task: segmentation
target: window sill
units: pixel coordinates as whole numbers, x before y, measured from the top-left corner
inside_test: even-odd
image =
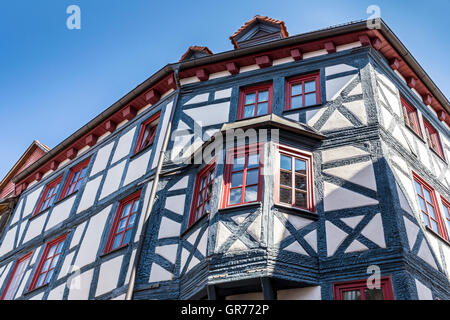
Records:
[[[407,125],[405,123],[405,127],[411,132],[425,144],[426,144],[426,142],[422,136],[413,129]]]
[[[74,195],[78,193],[79,190],[77,190],[71,193],[72,194],[67,195],[62,198],[58,200],[54,203],[53,202],[53,206],[55,206],[69,198]]]
[[[199,223],[207,218],[204,217],[209,217],[209,214],[205,214],[189,226],[182,232],[180,236],[183,237],[192,230],[198,225],[201,224]]]
[[[39,212],[33,215],[29,218],[29,221],[31,221],[35,219],[45,213],[49,211],[52,207],[52,206],[47,208],[46,209]]]
[[[41,289],[48,287],[49,284],[48,283],[41,286],[34,288],[30,290],[29,290],[22,295],[26,296],[32,293],[40,290]]]
[[[305,217],[311,218],[318,219],[318,216],[316,212],[313,212],[308,210],[290,206],[279,203],[274,203],[274,206],[277,208],[283,209],[287,211],[291,211],[288,213],[298,215]]]
[[[124,250],[129,247],[129,243],[127,244],[122,246],[118,248],[111,250],[107,252],[105,252],[99,255],[100,258],[103,258],[107,256],[122,250]]]
[[[308,106],[296,108],[283,109],[283,113],[287,113],[296,112],[303,110],[307,110],[319,107],[321,107],[324,105],[321,103],[317,103],[319,104],[316,104]]]
[[[227,207],[219,209],[218,211],[221,212],[225,212],[237,210],[245,208],[260,207],[262,204],[262,202],[258,201],[256,202],[254,202],[237,205]]]
[[[152,144],[147,146],[140,150],[134,153],[130,156],[130,160],[139,156],[140,155],[141,155],[147,151],[152,148],[153,144],[152,142]]]
[[[425,226],[425,229],[433,234],[433,235],[437,237],[447,245],[450,246],[450,242],[444,238],[438,233],[429,227],[427,226]]]

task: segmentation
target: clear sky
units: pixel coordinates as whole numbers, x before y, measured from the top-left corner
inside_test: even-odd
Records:
[[[169,62],[176,62],[190,45],[206,45],[215,53],[233,49],[229,37],[245,22],[257,14],[285,21],[289,34],[293,35],[355,20],[368,19],[366,10],[369,5],[378,5],[381,10],[381,16],[414,56],[446,96],[450,98],[450,64],[449,60],[450,0],[409,1],[379,0],[338,1],[270,0],[221,0],[160,1],[148,0],[1,0],[0,6],[0,107],[2,132],[0,142],[3,147],[0,159],[0,178],[2,178],[35,138],[50,147],[55,146]],[[74,3],[81,8],[81,30],[68,30],[66,26],[67,15],[66,8]]]

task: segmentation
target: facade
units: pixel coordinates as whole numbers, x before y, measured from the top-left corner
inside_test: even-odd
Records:
[[[382,20],[379,29],[369,29],[364,21],[289,37],[285,23],[257,15],[230,37],[235,50],[217,54],[205,47],[190,47],[178,63],[169,64],[13,178],[19,199],[0,244],[0,293],[2,299],[281,299],[449,299],[450,256],[449,227],[450,176],[449,102]],[[378,281],[373,289],[366,279],[374,275]]]

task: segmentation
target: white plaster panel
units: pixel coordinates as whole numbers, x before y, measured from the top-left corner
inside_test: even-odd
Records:
[[[206,256],[207,254],[208,235],[208,229],[206,229],[203,234],[198,244],[197,249],[203,256]]]
[[[186,85],[192,83],[200,82],[200,80],[195,76],[190,77],[181,79],[180,80],[180,84],[181,86]]]
[[[322,159],[324,163],[348,158],[361,156],[368,155],[369,153],[353,146],[342,146],[344,147],[332,148],[334,149],[329,149],[322,151]]]
[[[306,121],[308,125],[313,126],[315,125],[317,121],[321,118],[324,113],[328,108],[326,107],[322,107],[322,108],[311,110],[305,110],[306,116]],[[296,119],[291,118],[292,120],[299,121],[299,114],[297,114],[296,117]]]
[[[277,300],[321,300],[321,287],[319,286],[310,286],[312,287],[299,288],[279,290],[277,292]]]
[[[231,96],[232,88],[227,88],[227,89],[216,91],[214,94],[214,98],[215,100],[225,98],[229,98]]]
[[[336,99],[340,94],[353,80],[357,78],[358,74],[354,74],[356,75],[349,75],[336,78],[329,80],[326,81],[326,97],[327,101],[330,101]]]
[[[218,250],[231,235],[231,233],[228,229],[228,228],[223,225],[223,224],[219,222],[218,225],[216,243],[216,253]]]
[[[76,228],[70,244],[70,249],[76,246],[80,243],[81,237],[86,225],[86,221],[85,221]]]
[[[14,227],[8,230],[1,244],[0,251],[0,257],[14,249],[14,243],[17,231],[17,226]]]
[[[208,101],[209,95],[209,93],[204,93],[196,95],[187,101],[184,105],[194,104],[196,103],[200,103]]]
[[[378,213],[372,219],[363,229],[361,232],[361,234],[379,246],[383,248],[386,248],[384,236],[384,232],[381,215],[382,214]]]
[[[70,272],[71,272],[76,270],[72,270],[72,263],[74,256],[74,254],[76,253],[72,252],[68,254],[67,254],[64,260],[62,267],[61,267],[59,275],[58,274],[58,279],[60,279],[64,277]]]
[[[111,291],[117,287],[118,280],[120,273],[121,267],[122,265],[123,255],[121,255],[101,264],[97,286],[96,292],[96,296],[104,294]]]
[[[378,204],[377,200],[367,197],[361,194],[357,193],[345,188],[343,188],[328,182],[324,182],[324,207],[325,211],[339,210],[340,209],[357,207],[373,205]]]
[[[242,251],[248,249],[248,247],[239,239],[238,239],[234,241],[234,242],[230,247],[227,252],[240,251]]]
[[[227,76],[229,76],[232,74],[229,71],[225,70],[226,71],[222,71],[210,74],[209,76],[209,80],[215,79]]]
[[[433,300],[431,290],[427,287],[421,282],[419,280],[415,279],[417,290],[418,296],[418,300]]]
[[[351,102],[343,103],[344,107],[346,108],[356,116],[362,123],[362,124],[367,125],[368,123],[367,115],[363,100],[357,100]]]
[[[345,251],[345,253],[356,252],[368,250],[368,248],[363,244],[357,240],[355,239],[348,247]]]
[[[359,83],[349,92],[348,96],[351,96],[363,94],[362,87],[361,83]]]
[[[419,228],[418,226],[417,226],[407,218],[405,217],[403,217],[409,245],[410,250],[412,250],[413,247],[420,229]]]
[[[293,243],[288,246],[284,248],[284,250],[292,252],[299,254],[305,255],[309,255],[308,254],[300,244],[296,241],[293,242]]]
[[[173,276],[173,274],[169,272],[165,269],[155,263],[153,263],[151,267],[151,271],[149,279],[149,283],[155,282],[166,281],[172,280]]]
[[[85,235],[81,243],[75,263],[80,268],[90,263],[95,261],[103,231],[106,225],[106,220],[111,210],[112,204],[94,216],[90,218],[89,224]]]
[[[326,235],[327,251],[327,255],[330,256],[334,255],[337,249],[341,244],[347,236],[347,233],[346,233],[342,230],[329,221],[326,221],[325,225],[326,229]]]
[[[92,180],[87,183],[85,188],[84,188],[82,196],[78,206],[77,213],[79,213],[89,208],[94,204],[97,193],[97,191],[100,185],[102,178],[102,176],[100,176]]]
[[[358,41],[356,42],[354,42],[342,45],[336,46],[336,52],[338,52],[351,49],[354,48],[362,46],[360,45],[362,44]]]
[[[12,261],[5,266],[1,268],[3,268],[3,273],[1,274],[0,281],[0,288],[3,285],[6,278],[9,273],[10,269],[14,262]]]
[[[418,252],[418,256],[432,266],[433,268],[438,269],[429,247],[425,240],[426,239],[423,239],[420,247]]]
[[[31,274],[31,270],[26,271],[26,272],[21,280],[20,286],[19,287],[15,295],[14,299],[16,299],[22,296],[23,296],[25,288],[26,285],[29,278]]]
[[[294,57],[289,56],[287,57],[273,60],[272,65],[274,66],[283,64],[292,62],[296,61],[292,58]]]
[[[163,257],[172,263],[175,264],[175,262],[177,254],[178,245],[176,244],[173,244],[169,245],[165,245],[156,247],[155,252],[157,254]]]
[[[173,105],[173,101],[167,104],[167,105],[164,112],[164,117],[162,122],[160,122],[161,126],[160,134],[159,135],[152,164],[151,169],[155,168],[157,165],[160,157],[162,146],[164,142],[165,137],[169,119],[172,112]]]
[[[101,199],[109,195],[117,190],[118,190],[126,163],[126,159],[108,170],[105,181],[104,180],[102,191],[100,196],[100,200]]]
[[[93,275],[93,269],[84,272],[79,275],[79,277],[73,279],[71,283],[70,284],[70,290],[68,296],[68,300],[87,300],[89,297],[89,293]]]
[[[16,207],[16,208],[13,215],[10,225],[11,225],[19,221],[21,211],[23,206],[24,200],[25,199],[21,199]]]
[[[296,215],[287,214],[283,214],[289,222],[293,225],[296,230],[299,230],[304,227],[314,222],[309,219],[306,219],[298,216]]]
[[[374,171],[373,166],[371,161],[364,161],[366,162],[361,162],[328,169],[323,170],[323,172],[327,173],[340,178],[362,186],[376,191],[377,189]]]
[[[250,225],[247,230],[247,231],[255,240],[260,241],[261,233],[261,215],[258,215],[258,216]]]
[[[38,198],[44,186],[41,186],[41,187],[37,189],[31,193],[27,196],[24,210],[23,214],[23,218],[27,216],[32,213],[32,211],[34,208],[36,204]]]
[[[274,216],[273,221],[273,241],[274,245],[279,245],[282,240],[283,240],[291,234],[285,227],[281,222],[276,216]]]
[[[160,226],[159,230],[158,239],[173,237],[178,237],[180,233],[181,225],[181,224],[177,222],[166,217],[162,217]]]
[[[52,211],[48,222],[45,229],[46,231],[59,224],[68,218],[70,214],[73,204],[76,198],[76,193],[63,201],[59,203],[54,207]]]
[[[42,300],[44,293],[43,291],[42,293],[34,295],[34,296],[29,299],[30,300]]]
[[[184,176],[184,177],[174,184],[168,191],[174,191],[183,189],[187,188],[189,179],[189,176]]]
[[[47,217],[48,213],[48,211],[46,212],[41,214],[30,221],[29,226],[26,232],[23,243],[25,243],[30,240],[34,238],[42,233],[43,227]]]
[[[304,240],[313,248],[316,253],[317,251],[317,230],[316,230],[311,231],[311,232],[304,236]]]
[[[134,134],[136,130],[135,126],[134,128],[128,131],[128,132],[121,136],[119,140],[111,163],[114,163],[126,156],[130,153],[130,150],[132,145]]]
[[[64,283],[51,290],[47,298],[47,300],[63,300],[64,291],[66,286],[66,283]]]
[[[143,201],[143,205],[141,213],[139,217],[138,225],[137,227],[134,241],[137,242],[140,236],[144,221],[147,208],[148,208],[149,202],[150,197],[152,189],[153,181],[151,181],[147,185]]]
[[[185,194],[181,194],[183,195],[179,195],[168,197],[167,196],[166,201],[165,208],[177,214],[182,215],[185,207]]]
[[[225,101],[227,102],[218,103],[192,109],[184,110],[184,113],[191,117],[197,124],[203,127],[212,125],[219,124],[226,122],[228,122],[230,103],[229,101]]]
[[[354,67],[346,64],[337,64],[339,65],[335,65],[328,67],[325,68],[325,74],[326,76],[330,76],[336,74],[353,71],[358,70]]]
[[[239,73],[242,73],[251,71],[260,69],[258,65],[257,64],[253,64],[253,65],[244,66],[240,68]]]
[[[147,151],[147,152],[137,158],[130,161],[125,179],[124,181],[124,185],[126,185],[132,182],[141,177],[146,173],[151,153],[151,151]]]
[[[103,147],[98,151],[90,174],[91,176],[105,169],[107,165],[112,149],[114,145],[114,142],[112,142],[107,145]]]
[[[110,299],[111,300],[125,300],[126,295],[125,294],[121,294],[123,295],[120,295],[114,298]]]
[[[343,115],[336,109],[333,112],[326,122],[323,125],[320,130],[321,131],[326,131],[337,130],[346,128],[351,127],[353,127],[353,124]]]
[[[315,51],[307,52],[303,54],[303,60],[310,58],[311,58],[319,56],[328,54],[329,53],[325,50],[327,49],[322,49]]]

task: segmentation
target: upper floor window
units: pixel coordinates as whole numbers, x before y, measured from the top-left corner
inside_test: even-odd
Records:
[[[216,164],[214,160],[213,162],[203,168],[197,175],[195,184],[194,189],[194,194],[189,221],[189,226],[199,219],[203,216],[211,212],[211,198],[215,174]]]
[[[437,204],[436,196],[433,188],[417,175],[413,173],[415,187],[419,202],[423,220],[426,226],[427,226],[435,232],[442,236],[443,238],[447,239],[445,231],[442,224],[442,220],[440,214]]]
[[[272,99],[273,93],[272,84],[270,83],[241,89],[240,94],[238,112],[237,119],[242,119],[254,117],[269,114],[272,112]]]
[[[369,288],[366,279],[354,281],[339,283],[333,285],[334,297],[335,300],[394,300],[390,278],[385,277],[380,279],[380,288]]]
[[[443,151],[438,132],[437,131],[426,119],[423,119],[426,134],[428,143],[430,148],[434,150],[440,157],[444,159],[444,156]]]
[[[444,214],[447,227],[447,232],[450,233],[450,203],[448,201],[441,197],[442,202],[444,210]]]
[[[86,177],[88,164],[90,159],[87,159],[78,165],[72,168],[70,171],[69,175],[62,192],[60,197],[61,199],[70,195],[78,190]]]
[[[401,102],[402,106],[405,125],[415,132],[415,133],[421,137],[423,137],[422,136],[419,123],[417,114],[417,110],[413,107],[402,97],[401,98]]]
[[[0,300],[13,300],[19,286],[22,280],[29,262],[32,256],[32,252],[30,252],[16,261],[16,262],[4,290]]]
[[[262,145],[245,146],[233,149],[227,151],[227,156],[224,175],[224,195],[222,201],[222,208],[243,204],[254,202],[261,201],[262,197],[262,189],[263,183],[262,172],[263,166],[262,159],[263,149]]]
[[[35,211],[33,215],[35,215],[45,210],[51,206],[55,201],[61,184],[62,176],[60,176],[51,182],[47,184],[42,194]]]
[[[314,211],[312,173],[312,160],[310,155],[293,150],[285,147],[279,146],[279,158],[277,174],[275,179],[276,183],[275,200],[279,203],[312,211]]]
[[[45,248],[41,258],[30,286],[29,291],[47,284],[51,281],[53,275],[56,269],[57,264],[61,255],[67,234],[65,234],[48,243]]]
[[[317,74],[313,74],[292,78],[287,80],[286,85],[286,97],[285,110],[296,109],[309,106],[317,105],[321,103],[320,88],[320,77],[319,73],[315,73]]]
[[[138,210],[140,200],[140,196],[141,190],[135,193],[120,201],[113,223],[109,236],[107,244],[104,251],[105,253],[122,247],[128,244],[130,241]]]
[[[149,118],[149,119],[142,123],[140,130],[134,153],[136,153],[146,148],[151,146],[153,144],[156,133],[158,127],[158,123],[160,115],[160,113],[157,113],[157,114]]]

